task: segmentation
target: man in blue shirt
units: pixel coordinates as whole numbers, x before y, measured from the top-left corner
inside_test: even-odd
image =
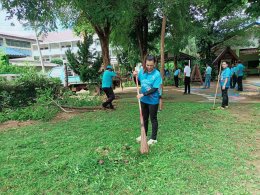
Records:
[[[211,75],[212,69],[207,63],[207,67],[205,73],[205,86],[204,84],[205,88],[210,88]]]
[[[244,66],[239,59],[237,66],[237,78],[238,76],[237,80],[238,86],[238,91],[243,91],[243,86],[242,79],[243,81],[244,71],[245,67]]]
[[[223,109],[228,108],[228,90],[230,86],[231,71],[226,62],[222,62],[222,68],[223,68],[221,73],[220,84],[222,92],[222,104],[220,108]]]
[[[108,99],[107,100],[107,101],[102,104],[103,108],[107,108],[114,109],[114,105],[113,107],[112,102],[115,98],[115,95],[112,88],[112,83],[113,77],[116,77],[117,75],[113,70],[112,66],[110,65],[109,64],[106,68],[106,71],[104,71],[102,79],[102,89],[105,93]]]
[[[235,88],[237,81],[237,68],[235,64],[233,64],[231,70],[231,78],[230,87],[231,89]]]
[[[148,142],[148,145],[151,145],[157,143],[157,139],[158,123],[157,116],[159,101],[159,90],[162,80],[162,78],[160,72],[156,69],[155,68],[155,57],[149,54],[146,58],[146,63],[145,67],[140,70],[139,72],[135,71],[133,75],[138,75],[141,85],[141,91],[139,95],[137,95],[137,98],[140,99],[142,112],[144,123],[144,127],[147,135],[148,129],[148,125],[149,115],[152,125],[152,134]],[[141,140],[141,136],[136,139],[139,143]]]
[[[181,72],[179,68],[177,68],[174,73],[174,79],[175,85],[178,89],[179,84],[179,80],[180,72]]]

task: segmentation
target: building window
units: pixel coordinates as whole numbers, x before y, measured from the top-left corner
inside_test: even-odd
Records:
[[[48,50],[50,48],[46,47],[42,47],[42,48],[39,49],[41,50]]]
[[[68,76],[74,76],[72,69],[68,66],[67,65],[67,70]]]
[[[6,39],[6,44],[9,46],[19,47],[26,48],[31,48],[31,43],[30,42],[22,41],[14,40],[10,39]]]

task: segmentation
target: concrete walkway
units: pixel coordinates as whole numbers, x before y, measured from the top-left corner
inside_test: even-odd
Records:
[[[164,87],[163,96],[164,102],[212,102],[214,101],[216,86],[216,82],[211,82],[211,89],[205,89],[198,83],[191,83],[191,95],[183,95],[184,88],[177,88],[173,86],[168,86]],[[243,81],[244,92],[239,92],[234,89],[229,89],[229,102],[254,103],[260,103],[260,77],[251,77]],[[118,88],[114,91],[117,97],[126,101],[135,102],[136,91],[136,87],[130,87],[122,89]],[[218,104],[221,100],[221,90],[219,86],[217,97]]]

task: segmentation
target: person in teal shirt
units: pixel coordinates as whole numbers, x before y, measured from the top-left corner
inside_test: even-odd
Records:
[[[237,66],[237,77],[238,89],[236,90],[241,91],[243,91],[243,84],[242,82],[244,74],[245,67],[241,62],[239,59]]]
[[[159,90],[159,111],[158,112],[162,111],[163,105],[162,95],[163,93],[163,79],[161,79],[161,84]]]
[[[159,92],[160,86],[162,82],[162,78],[160,72],[156,69],[155,68],[155,57],[151,55],[146,56],[145,65],[139,72],[135,71],[133,75],[138,75],[138,79],[140,80],[141,86],[141,91],[139,95],[137,95],[137,98],[140,99],[142,112],[144,122],[144,126],[147,136],[148,130],[148,128],[149,116],[152,124],[152,134],[148,142],[148,145],[151,145],[157,143],[157,138],[158,124],[157,115],[159,103],[159,99],[160,95]],[[136,139],[139,143],[141,140],[141,136],[140,136]]]
[[[207,88],[210,88],[211,75],[212,69],[207,63],[207,67],[205,73],[205,86],[203,87]]]
[[[226,62],[222,62],[222,64],[221,64],[223,69],[222,70],[221,74],[220,83],[222,94],[222,104],[220,108],[223,109],[228,108],[229,99],[228,98],[228,90],[230,86],[231,71]]]
[[[231,89],[235,88],[237,81],[237,68],[235,64],[233,64],[231,70],[231,76],[230,87]]]
[[[174,79],[175,85],[178,89],[179,83],[179,77],[181,72],[179,68],[177,68],[174,73]]]
[[[102,104],[103,108],[107,108],[114,109],[114,105],[113,107],[112,102],[115,98],[115,95],[113,91],[112,85],[113,77],[116,77],[117,75],[113,70],[112,66],[110,65],[109,64],[106,68],[106,69],[103,74],[102,81],[102,89],[105,93],[107,97],[107,101]]]

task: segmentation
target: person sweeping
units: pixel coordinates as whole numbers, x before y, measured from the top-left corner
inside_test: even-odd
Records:
[[[148,55],[145,61],[146,63],[144,68],[141,68],[139,72],[135,71],[134,71],[133,75],[138,75],[138,78],[141,84],[141,91],[137,96],[138,99],[140,99],[143,119],[146,137],[148,132],[148,128],[149,116],[152,124],[152,133],[150,138],[148,142],[147,141],[148,145],[152,145],[156,143],[157,143],[157,138],[158,124],[157,115],[159,103],[159,90],[161,83],[162,80],[161,75],[159,71],[155,69],[155,57],[151,55]],[[141,136],[135,139],[139,142],[141,142]]]
[[[107,97],[106,103],[105,101],[102,105],[103,109],[104,108],[114,109],[112,102],[115,98],[115,95],[113,91],[112,84],[113,77],[119,77],[113,70],[112,66],[110,65],[109,64],[106,68],[106,71],[104,71],[102,79],[102,89],[105,93]]]
[[[220,108],[221,109],[229,108],[228,107],[228,90],[230,86],[231,71],[226,62],[222,62],[221,67],[222,65],[222,70],[221,75],[220,82],[222,94],[222,104]]]

